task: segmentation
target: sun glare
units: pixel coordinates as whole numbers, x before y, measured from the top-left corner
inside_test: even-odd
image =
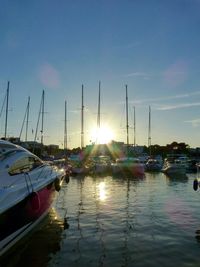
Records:
[[[91,131],[91,141],[92,143],[101,144],[106,144],[110,142],[112,139],[113,141],[113,135],[114,137],[112,130],[108,127],[104,127],[106,126],[99,128],[93,128]]]
[[[105,182],[100,182],[99,187],[98,185],[99,189],[99,199],[102,201],[106,200],[106,195]]]

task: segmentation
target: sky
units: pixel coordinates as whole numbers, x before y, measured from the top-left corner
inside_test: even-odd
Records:
[[[63,148],[64,133],[65,99],[67,103],[67,147],[72,148],[81,146],[81,86],[84,85],[84,145],[92,144],[91,132],[97,125],[98,99],[98,87],[101,80],[101,125],[110,128],[113,140],[126,142],[125,84],[128,89],[129,123],[129,142],[133,143],[134,134],[133,127],[133,111],[135,106],[136,144],[141,145],[148,145],[148,127],[149,105],[151,109],[151,144],[165,145],[174,141],[186,143],[192,147],[200,147],[200,0],[76,0],[37,0],[33,1],[17,0],[1,0],[0,21],[0,135],[4,137],[5,121],[5,107],[4,102],[8,81],[10,81],[10,87],[7,136],[19,136],[29,96],[30,100],[29,126],[28,139],[34,140],[43,89],[45,93],[44,134],[44,144],[57,144]],[[25,139],[25,128],[21,137]]]

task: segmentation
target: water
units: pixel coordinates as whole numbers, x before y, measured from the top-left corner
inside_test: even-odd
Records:
[[[89,266],[122,267],[128,266],[141,267],[171,266],[192,267],[199,266],[200,244],[200,233],[198,236],[198,229],[200,232],[200,192],[195,192],[192,186],[195,175],[179,178],[169,178],[163,174],[150,174],[146,173],[145,178],[132,180],[123,178],[103,177],[87,177],[83,178],[77,177],[71,178],[69,184],[64,184],[54,204],[54,210],[49,215],[48,220],[41,229],[32,235],[31,239],[27,241],[24,249],[16,263],[8,266],[53,267],[80,267]],[[62,223],[65,217],[65,224]]]

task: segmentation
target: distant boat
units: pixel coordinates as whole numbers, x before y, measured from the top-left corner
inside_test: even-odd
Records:
[[[1,219],[0,223],[1,227],[0,236],[0,256],[4,255],[15,244],[23,237],[27,235],[47,214],[55,197],[55,192],[60,190],[61,183],[65,173],[54,166],[44,162],[40,158],[21,147],[6,141],[0,140],[0,167],[1,171],[0,176],[0,215]]]
[[[111,169],[111,161],[110,157],[105,155],[100,155],[102,156],[97,156],[92,158],[90,161],[91,161],[90,166],[91,166],[90,169],[90,174],[102,175],[106,174],[105,175],[110,173]]]
[[[179,174],[186,174],[186,171],[188,167],[188,158],[184,156],[178,155],[173,155],[173,154],[164,159],[164,164],[162,170],[162,172],[168,174],[168,175]]]
[[[116,159],[116,162],[111,164],[112,168],[112,172],[114,175],[117,174],[124,174],[131,175],[134,177],[139,177],[144,175],[144,165],[140,162],[138,158],[130,157],[123,157],[125,158],[120,158]]]
[[[156,159],[148,159],[145,165],[145,171],[150,172],[157,172],[161,171],[162,167],[162,164]]]
[[[88,168],[83,161],[83,160],[80,155],[71,155],[68,159],[68,161],[71,167],[70,170],[71,168],[71,173],[72,177],[74,174],[74,176],[79,175],[84,175],[88,174],[89,170],[89,166]]]
[[[129,131],[128,112],[128,97],[127,84],[126,86],[126,134],[127,132],[126,156],[119,158],[116,159],[115,163],[112,163],[111,166],[113,175],[114,174],[122,173],[123,174],[130,174],[133,176],[143,176],[144,174],[144,164],[140,162],[140,161],[138,158],[129,156]]]

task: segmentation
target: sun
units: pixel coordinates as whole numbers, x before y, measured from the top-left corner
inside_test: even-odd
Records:
[[[108,127],[106,126],[102,126],[104,127],[97,128],[93,128],[91,131],[91,142],[97,144],[107,144],[113,140],[114,135],[112,130]]]

